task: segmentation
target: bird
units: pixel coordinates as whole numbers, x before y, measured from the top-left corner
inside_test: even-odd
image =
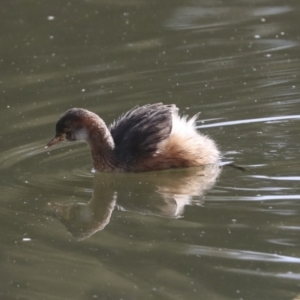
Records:
[[[84,141],[90,146],[94,169],[98,171],[117,172],[139,172],[156,171],[174,168],[203,167],[207,165],[218,164],[220,159],[220,152],[215,142],[207,136],[197,131],[196,126],[197,114],[190,118],[186,116],[180,116],[179,111],[175,104],[154,103],[135,107],[122,115],[109,126],[96,114],[83,108],[72,108],[66,111],[58,120],[56,124],[56,134],[44,148],[48,148],[63,141]]]

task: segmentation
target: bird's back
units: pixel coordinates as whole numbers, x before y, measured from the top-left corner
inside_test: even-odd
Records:
[[[157,104],[147,105],[140,107],[136,107],[123,115],[110,126],[110,131],[115,143],[115,148],[114,153],[121,169],[128,171],[144,171],[159,170],[171,168],[190,167],[201,166],[218,163],[220,154],[213,140],[202,134],[197,132],[195,124],[197,115],[189,119],[178,115],[178,108],[174,105],[164,105],[159,103]]]
[[[159,150],[158,148],[160,143],[168,138],[172,130],[172,115],[178,111],[177,107],[174,105],[164,105],[160,103],[138,107],[138,106],[125,113],[109,126],[109,128],[115,144],[114,152],[117,159],[124,167],[125,164],[127,169],[136,168],[136,164],[140,163],[141,160],[151,157]]]

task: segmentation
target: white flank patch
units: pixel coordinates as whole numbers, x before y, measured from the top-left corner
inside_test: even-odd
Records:
[[[175,134],[186,137],[192,137],[196,135],[198,135],[197,130],[195,126],[196,125],[195,122],[199,114],[194,115],[194,116],[189,119],[188,120],[188,116],[185,116],[181,117],[176,113],[175,112],[172,116],[172,130],[171,134],[173,133],[177,133]]]

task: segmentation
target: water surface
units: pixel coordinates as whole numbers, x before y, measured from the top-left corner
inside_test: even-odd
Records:
[[[300,246],[299,231],[299,93],[299,4],[294,1],[232,1],[228,3],[217,1],[85,1],[28,1],[3,2],[1,9],[2,15],[0,61],[1,121],[0,186],[2,198],[0,203],[1,243],[1,299],[203,299],[296,299],[300,291],[299,278]],[[98,113],[108,123],[133,106],[159,102],[176,103],[182,113],[192,115],[201,111],[198,129],[215,139],[223,154],[223,161],[234,161],[249,168],[245,173],[231,168],[200,170],[176,170],[139,174],[113,174],[93,173],[89,150],[85,144],[73,144],[45,150],[44,146],[53,135],[55,121],[69,107],[83,107]]]

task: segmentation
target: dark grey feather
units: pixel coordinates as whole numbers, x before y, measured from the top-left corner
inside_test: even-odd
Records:
[[[109,129],[114,140],[116,157],[121,161],[125,161],[129,162],[136,161],[142,156],[154,154],[157,149],[158,144],[169,136],[172,129],[172,113],[178,110],[175,105],[164,105],[161,103],[156,103],[158,104],[147,105],[140,107],[135,107],[123,115],[110,125]]]

